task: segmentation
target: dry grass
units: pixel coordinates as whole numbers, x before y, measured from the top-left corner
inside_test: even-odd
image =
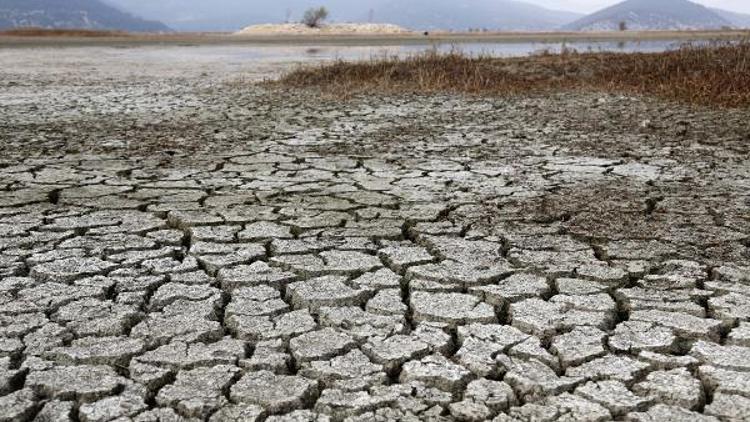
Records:
[[[121,31],[103,30],[69,29],[50,29],[31,27],[25,28],[18,28],[0,31],[0,36],[27,37],[120,37],[130,35],[126,32]]]
[[[662,53],[578,53],[546,54],[524,58],[502,59],[486,57],[472,57],[456,52],[443,54],[430,52],[403,59],[395,58],[374,59],[366,62],[337,62],[294,70],[277,82],[283,86],[299,88],[319,88],[335,95],[345,97],[358,94],[395,93],[429,93],[448,92],[487,95],[513,95],[578,90],[590,90],[648,95],[699,105],[715,105],[729,107],[750,107],[750,40],[738,43],[703,46],[684,46],[678,50]]]

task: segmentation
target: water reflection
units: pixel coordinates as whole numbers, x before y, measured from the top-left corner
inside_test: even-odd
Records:
[[[350,60],[363,60],[386,57],[404,57],[431,50],[441,52],[460,51],[467,54],[500,57],[520,57],[543,53],[558,54],[564,51],[571,52],[659,52],[675,49],[684,44],[684,41],[604,41],[600,42],[568,42],[546,43],[539,42],[517,43],[470,43],[454,44],[448,43],[416,45],[364,46],[238,46],[225,47],[211,48],[210,54],[226,54],[238,60],[256,59],[261,60],[333,60],[337,59]]]
[[[416,45],[368,46],[271,46],[267,45],[223,46],[160,47],[150,54],[164,59],[187,58],[198,60],[225,60],[231,62],[244,62],[249,60],[274,61],[302,61],[311,60],[315,61],[340,59],[349,60],[362,60],[385,57],[404,57],[430,50],[441,52],[460,51],[467,54],[500,57],[516,57],[544,53],[557,54],[563,51],[574,52],[658,52],[679,48],[685,41],[650,41],[559,42],[555,43],[534,42],[520,43],[471,43],[453,44],[449,43]],[[140,50],[142,54],[149,55],[150,53]]]

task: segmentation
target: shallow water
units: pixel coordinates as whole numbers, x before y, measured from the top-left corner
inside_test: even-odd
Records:
[[[684,44],[684,40],[651,41],[548,43],[538,42],[414,44],[385,46],[325,45],[193,45],[189,46],[159,45],[120,47],[116,46],[95,46],[60,49],[44,47],[29,49],[0,49],[0,76],[19,74],[47,79],[59,77],[72,70],[87,70],[80,75],[90,80],[108,72],[127,76],[131,78],[170,77],[182,78],[196,76],[216,77],[218,72],[222,79],[242,78],[248,80],[258,80],[276,77],[293,67],[302,64],[319,63],[338,59],[349,60],[365,60],[384,57],[405,57],[429,50],[444,52],[456,50],[469,54],[502,57],[520,57],[544,52],[557,53],[565,49],[581,52],[591,51],[638,52],[658,52],[677,48]]]
[[[565,43],[556,42],[552,43],[533,42],[517,43],[444,43],[438,44],[375,46],[309,46],[270,46],[266,45],[230,46],[201,46],[160,48],[157,54],[162,59],[184,59],[186,54],[197,60],[220,59],[230,63],[251,60],[276,61],[314,61],[339,59],[350,60],[363,60],[387,56],[403,57],[434,49],[441,52],[458,51],[473,55],[485,55],[497,57],[515,57],[526,56],[545,52],[558,53],[564,50],[572,50],[580,52],[659,52],[677,48],[685,43],[685,41],[662,41],[581,42]]]

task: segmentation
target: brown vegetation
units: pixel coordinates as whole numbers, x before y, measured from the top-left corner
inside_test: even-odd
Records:
[[[677,50],[661,53],[579,53],[545,54],[524,58],[503,59],[487,57],[471,57],[457,52],[445,53],[430,52],[407,58],[388,58],[359,62],[338,62],[296,69],[277,82],[284,86],[300,88],[320,88],[339,96],[384,93],[427,93],[448,92],[487,95],[511,95],[574,90],[592,90],[650,95],[693,104],[738,107],[750,106],[750,41],[702,46],[686,45]]]
[[[31,27],[27,27],[23,28],[16,28],[3,31],[0,31],[0,36],[29,37],[120,37],[130,35],[126,32],[110,30],[98,30],[76,29],[50,29]]]

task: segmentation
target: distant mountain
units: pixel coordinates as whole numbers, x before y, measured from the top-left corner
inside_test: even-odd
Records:
[[[469,28],[514,31],[526,31],[553,30],[580,17],[580,14],[569,12],[551,10],[520,1],[504,0],[392,0],[379,8],[377,15],[378,20],[416,29],[444,29],[465,30]]]
[[[273,22],[284,22],[286,8],[280,6],[270,9],[271,0],[104,0],[107,2],[124,10],[130,11],[144,17],[161,21],[177,31],[235,31],[250,24]],[[275,12],[267,13],[269,9]]]
[[[674,30],[697,29],[717,29],[722,27],[731,26],[731,22],[710,9],[687,0],[627,0],[587,16],[565,26],[565,29],[585,31],[598,31],[617,30],[623,21],[629,30]]]
[[[101,30],[122,30],[140,32],[150,32],[169,31],[168,27],[159,22],[146,20],[136,17],[97,0],[0,0],[0,29],[5,29],[23,27],[60,28],[94,29]]]
[[[738,28],[750,28],[750,14],[746,14],[738,13],[722,9],[710,8],[713,12],[730,22],[733,27]]]
[[[211,0],[107,0],[112,4],[150,18],[161,20],[177,30],[194,31],[224,30],[229,31],[238,30],[250,24],[285,22],[287,18],[298,22],[307,8],[324,5],[330,12],[330,20],[340,22],[366,22],[393,23],[413,29],[442,29],[465,30],[472,28],[515,30],[551,30],[583,16],[572,12],[553,11],[516,0]]]

